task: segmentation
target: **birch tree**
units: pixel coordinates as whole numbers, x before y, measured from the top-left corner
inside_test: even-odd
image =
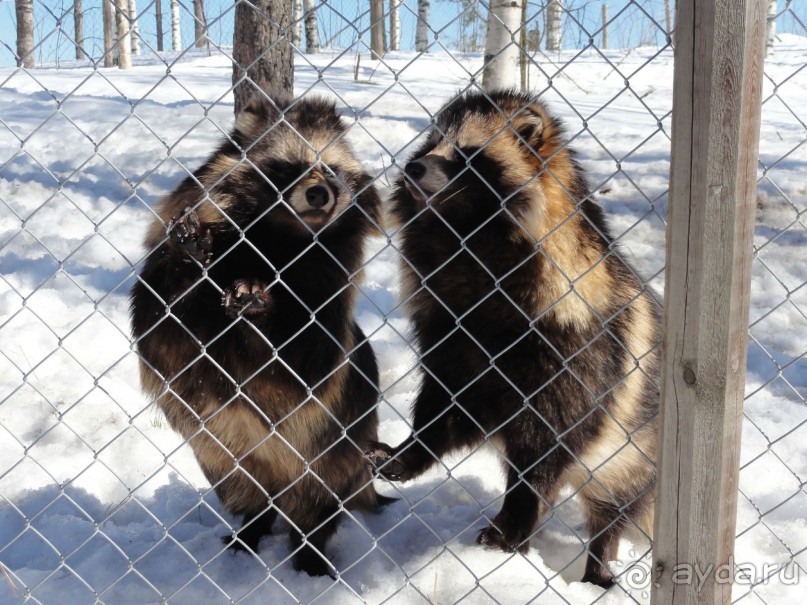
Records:
[[[34,29],[33,6],[33,0],[15,0],[16,15],[17,23],[17,65],[24,68],[29,69],[33,68],[35,64],[34,59]]]
[[[104,49],[104,67],[114,67],[117,55],[117,46],[116,42],[117,36],[117,27],[115,17],[115,9],[114,0],[102,0],[102,6],[103,31]]]
[[[400,24],[399,9],[401,0],[390,0],[389,7],[390,5],[390,38],[389,47],[391,51],[396,51],[400,50]]]
[[[770,56],[773,54],[776,32],[776,22],[775,22],[777,10],[777,0],[768,0],[767,22],[766,37],[766,43],[765,52],[766,56]]]
[[[180,23],[179,0],[170,0],[172,31],[172,49],[175,51],[180,51],[182,47]]]
[[[302,0],[292,0],[292,44],[297,48],[299,48],[301,43],[302,17],[303,13],[302,4]]]
[[[117,46],[118,52],[118,67],[121,69],[130,69],[132,65],[131,58],[131,28],[128,16],[128,0],[116,0],[117,9],[115,12],[118,36],[118,42]]]
[[[83,24],[83,4],[82,0],[74,0],[74,6],[73,10],[74,14],[74,27],[75,53],[76,59],[79,60],[85,58],[85,54],[83,46],[84,41]]]
[[[157,43],[157,48],[158,52],[162,52],[164,50],[163,43],[163,37],[162,8],[161,4],[162,0],[154,0],[155,4],[156,31]]]
[[[489,90],[508,88],[518,88],[520,83],[520,72],[519,68],[520,50],[517,42],[521,25],[522,5],[522,0],[492,0],[489,7],[485,51],[483,78],[483,87]]]
[[[316,11],[316,0],[304,0],[305,20],[306,48],[306,52],[310,54],[319,53],[318,25]]]
[[[130,21],[131,37],[131,53],[134,55],[140,55],[139,32],[137,5],[136,0],[128,0],[128,12]]]
[[[670,0],[664,0],[665,25],[666,30],[669,36],[672,31],[672,24],[671,13]]]
[[[546,50],[554,52],[560,52],[562,45],[562,19],[563,7],[562,0],[550,0],[547,6],[546,17]]]
[[[416,34],[415,49],[419,52],[428,52],[429,34],[430,0],[418,0],[418,13],[416,29]]]
[[[258,90],[275,97],[291,97],[293,93],[293,56],[290,41],[285,33],[290,25],[291,7],[289,0],[251,0],[251,2],[237,2],[235,12],[233,48],[233,79],[236,116]]]

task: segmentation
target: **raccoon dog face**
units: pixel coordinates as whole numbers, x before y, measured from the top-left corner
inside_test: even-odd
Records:
[[[470,213],[480,216],[490,216],[503,208],[508,208],[518,216],[545,196],[540,183],[552,157],[561,147],[561,127],[547,112],[543,106],[526,95],[509,91],[496,91],[488,93],[467,93],[452,100],[438,112],[427,140],[413,155],[399,181],[399,191],[404,187],[408,194],[399,199],[397,212],[404,221],[419,213],[427,205],[448,220]]]
[[[245,152],[247,161],[243,162],[226,178],[237,190],[242,186],[252,187],[236,202],[240,205],[248,198],[265,208],[271,208],[272,218],[282,220],[296,229],[317,231],[341,214],[350,204],[355,193],[368,186],[367,179],[345,139],[346,127],[337,113],[333,102],[322,99],[303,99],[293,102],[286,100],[272,101],[257,97],[238,116],[232,138],[234,146]]]

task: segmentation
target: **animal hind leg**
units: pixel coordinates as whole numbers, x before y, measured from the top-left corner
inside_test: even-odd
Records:
[[[296,550],[292,560],[294,570],[303,571],[312,576],[335,575],[334,567],[326,557],[325,552],[326,543],[336,530],[338,515],[336,506],[330,506],[317,515],[315,521],[307,522],[303,521],[295,522],[295,526],[290,533],[290,540],[292,548]]]
[[[271,534],[272,528],[278,514],[277,510],[273,507],[267,507],[264,511],[244,513],[243,518],[242,527],[233,535],[228,535],[222,536],[222,540],[232,551],[241,551],[250,550],[255,553],[259,552],[259,542],[263,536]]]
[[[556,445],[550,451],[550,447],[543,448],[538,444],[519,447],[512,444],[516,437],[512,435],[507,447],[508,471],[507,489],[502,507],[490,526],[482,530],[476,540],[480,544],[505,551],[517,551],[525,553],[529,550],[529,540],[533,532],[541,511],[554,497],[562,470],[568,464],[570,456],[564,448]],[[540,460],[535,454],[542,451],[551,452]],[[504,435],[506,444],[508,439]]]
[[[623,472],[603,472],[611,469],[604,466],[592,475],[583,483],[573,479],[572,483],[578,485],[586,511],[589,536],[588,553],[584,581],[606,587],[610,586],[616,581],[608,566],[608,562],[616,559],[620,539],[626,529],[633,526],[639,529],[646,537],[651,538],[652,532],[654,497],[654,475],[651,466],[634,465]],[[616,458],[612,458],[612,462],[621,462]]]
[[[524,480],[520,478],[517,470],[511,468],[508,472],[507,487],[502,507],[489,526],[483,529],[477,537],[477,543],[489,548],[493,548],[508,552],[517,551],[525,554],[529,549],[529,539],[538,516],[539,506],[539,497],[532,487]]]
[[[619,541],[626,525],[626,519],[617,507],[601,502],[587,501],[586,505],[587,511],[587,524],[590,537],[588,547],[588,554],[584,576],[582,581],[587,582],[607,588],[614,584],[614,577],[607,565],[609,561],[616,559]]]
[[[230,458],[229,450],[213,444],[210,436],[200,436],[192,442],[196,452],[206,452],[204,457],[198,456],[205,476],[212,485],[223,506],[231,515],[242,516],[242,526],[238,531],[221,537],[222,541],[234,551],[250,550],[257,553],[260,540],[263,536],[269,534],[277,515],[277,509],[271,505],[271,499],[265,488],[258,485],[255,476],[249,471],[255,467],[249,457],[242,460],[240,466],[236,466]],[[202,448],[203,438],[209,447]]]

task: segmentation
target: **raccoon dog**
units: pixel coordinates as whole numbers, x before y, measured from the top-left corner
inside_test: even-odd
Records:
[[[141,358],[141,382],[146,392],[157,400],[172,427],[186,439],[227,512],[244,518],[236,539],[225,538],[233,548],[257,551],[260,538],[269,532],[278,513],[290,522],[294,567],[312,574],[329,573],[330,565],[323,554],[341,506],[373,509],[381,503],[359,445],[377,437],[377,366],[372,348],[353,318],[355,292],[350,282],[359,275],[365,239],[377,228],[379,196],[343,138],[346,130],[332,103],[315,99],[296,102],[255,100],[238,116],[233,132],[200,168],[160,203],[144,246],[151,252],[131,293],[131,322]]]
[[[512,92],[466,93],[441,108],[428,137],[397,181],[392,201],[392,215],[400,221],[404,292],[423,366],[422,384],[413,404],[413,434],[399,447],[372,443],[367,456],[383,477],[405,481],[421,474],[444,454],[491,439],[506,457],[507,487],[501,510],[477,538],[478,544],[503,550],[526,552],[536,525],[550,510],[562,485],[571,484],[585,505],[590,541],[584,580],[606,586],[614,581],[606,562],[615,559],[620,534],[633,523],[649,534],[652,520],[657,403],[657,311],[631,268],[613,250],[602,210],[590,200],[582,172],[567,146],[561,123],[530,97]]]

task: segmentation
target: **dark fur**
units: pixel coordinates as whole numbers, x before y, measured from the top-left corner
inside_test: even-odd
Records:
[[[614,559],[622,529],[634,523],[651,532],[657,409],[657,310],[631,268],[614,252],[602,210],[590,200],[582,171],[567,147],[561,124],[541,104],[520,93],[502,92],[488,94],[467,93],[439,110],[431,133],[395,184],[391,213],[399,221],[405,295],[424,369],[420,390],[413,404],[413,435],[395,449],[379,442],[370,446],[369,458],[383,476],[399,481],[417,477],[445,454],[492,439],[506,457],[507,490],[501,510],[477,540],[488,547],[525,552],[536,526],[550,510],[561,486],[570,482],[585,503],[591,540],[584,580],[607,586],[614,580],[605,563]]]
[[[203,165],[160,204],[145,246],[151,251],[131,294],[132,325],[140,355],[143,389],[157,401],[173,427],[188,440],[207,478],[230,513],[243,516],[244,525],[230,546],[255,550],[279,513],[291,522],[295,567],[316,575],[330,572],[323,554],[326,540],[333,533],[340,506],[376,508],[380,501],[358,445],[377,436],[378,369],[371,346],[353,318],[354,294],[352,283],[359,277],[365,240],[376,228],[380,201],[368,175],[363,171],[344,140],[345,129],[332,102],[302,99],[286,109],[282,123],[275,104],[256,100],[238,117],[234,131]],[[322,211],[304,206],[313,187],[327,204]],[[309,545],[301,546],[304,533]]]

